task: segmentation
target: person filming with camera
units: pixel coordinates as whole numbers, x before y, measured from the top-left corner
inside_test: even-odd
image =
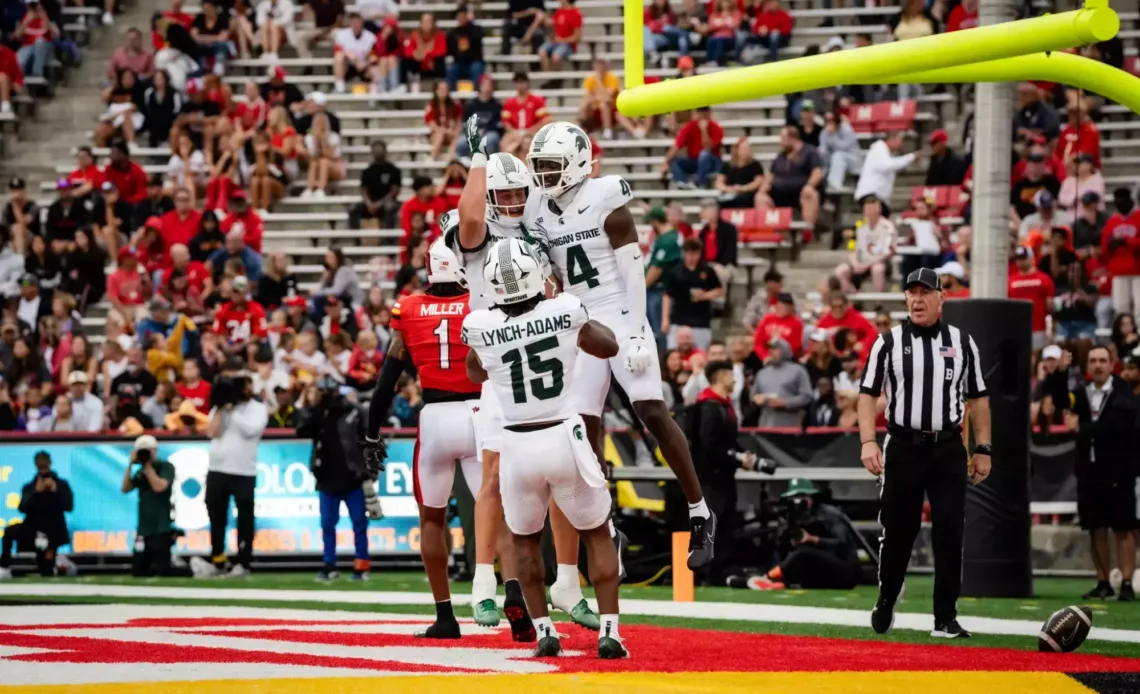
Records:
[[[214,381],[211,396],[211,407],[206,433],[210,439],[209,462],[204,495],[210,524],[212,554],[209,563],[197,557],[191,560],[191,567],[195,575],[201,577],[219,574],[227,570],[226,533],[231,498],[236,506],[238,553],[236,562],[228,569],[231,576],[243,576],[249,573],[252,556],[254,532],[254,494],[257,472],[258,445],[268,422],[268,410],[262,402],[253,398],[251,374],[245,370],[242,357],[232,356],[227,359],[222,374]]]
[[[152,435],[142,435],[135,440],[133,450],[121,484],[121,493],[128,494],[136,490],[139,494],[138,519],[131,574],[138,577],[187,575],[186,571],[172,566],[171,549],[176,537],[172,521],[173,513],[172,488],[175,478],[175,468],[171,463],[159,459],[157,453],[157,440]]]
[[[368,520],[365,484],[371,491],[373,483],[368,478],[364,449],[360,442],[365,439],[365,420],[352,395],[343,392],[339,383],[330,376],[324,376],[310,386],[305,398],[307,405],[298,411],[297,436],[313,440],[311,467],[319,496],[323,546],[323,567],[317,579],[326,581],[336,579],[336,531],[342,502],[347,506],[354,534],[355,554],[353,580],[367,580],[370,564],[367,530]]]
[[[65,514],[73,510],[74,498],[70,485],[51,469],[52,461],[49,453],[42,450],[34,455],[36,474],[35,478],[23,486],[17,510],[26,515],[23,522],[11,525],[4,530],[0,552],[0,580],[13,578],[10,569],[13,544],[17,544],[20,551],[34,551],[38,570],[43,577],[56,575],[57,551],[59,547],[71,543]]]
[[[809,479],[792,479],[788,489],[781,497],[784,502],[784,542],[792,547],[780,563],[765,574],[748,579],[748,587],[757,590],[777,590],[792,585],[807,589],[829,589],[848,590],[858,585],[861,571],[857,551],[857,542],[849,519],[837,507],[817,502],[818,490]]]

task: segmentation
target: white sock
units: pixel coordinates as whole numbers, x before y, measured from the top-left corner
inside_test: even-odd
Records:
[[[553,636],[557,637],[557,633],[555,631],[551,620],[549,616],[539,617],[533,619],[533,623],[536,630],[537,639],[541,639],[545,636]]]
[[[607,615],[600,615],[600,620],[599,639],[606,637],[620,639],[618,631],[618,622],[619,616],[616,614],[611,614]]]
[[[487,564],[477,564],[472,584],[472,591],[473,597],[479,599],[493,598],[494,596],[497,584],[493,565]]]
[[[690,519],[697,518],[710,518],[710,511],[703,497],[697,504],[689,504],[689,515]]]
[[[577,565],[561,564],[557,564],[557,575],[555,583],[563,587],[570,588],[580,588],[579,575]]]

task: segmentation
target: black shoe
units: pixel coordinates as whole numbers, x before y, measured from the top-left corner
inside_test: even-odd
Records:
[[[1124,581],[1121,585],[1117,599],[1117,601],[1121,601],[1128,602],[1135,601],[1136,597],[1133,587],[1130,581]]]
[[[882,635],[888,634],[893,626],[895,617],[893,604],[889,604],[880,598],[873,609],[871,615],[871,626],[876,633]]]
[[[415,638],[434,639],[457,639],[461,638],[460,628],[456,621],[445,621],[437,620],[426,629],[415,633]]]
[[[513,642],[536,642],[536,631],[533,623],[523,602],[519,601],[507,600],[504,605],[504,611],[510,624]]]
[[[970,638],[971,634],[959,625],[956,619],[952,619],[942,624],[936,623],[935,628],[931,633],[931,637],[952,639],[957,638]]]
[[[1098,582],[1095,588],[1091,590],[1082,596],[1083,599],[1106,599],[1114,596],[1115,592],[1107,581],[1103,582]]]
[[[628,547],[629,543],[628,537],[621,531],[615,528],[615,534],[612,539],[617,551],[618,558],[619,578],[619,582],[627,577],[627,572],[624,563],[624,555]]]
[[[559,638],[551,633],[543,636],[538,642],[533,654],[536,658],[556,657],[560,655],[562,651]],[[531,641],[535,640],[533,635],[534,631],[532,626],[532,636]]]
[[[689,569],[695,571],[707,565],[712,561],[714,554],[714,543],[717,521],[716,515],[710,511],[709,518],[694,517],[690,519],[690,540],[687,565]]]

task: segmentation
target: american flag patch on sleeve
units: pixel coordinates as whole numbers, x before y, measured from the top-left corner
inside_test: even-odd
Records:
[[[957,351],[955,347],[949,346],[942,346],[939,351],[939,355],[944,358],[955,358],[957,355]]]

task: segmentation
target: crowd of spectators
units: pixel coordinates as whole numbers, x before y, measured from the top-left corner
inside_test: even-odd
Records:
[[[661,345],[663,392],[676,409],[693,402],[705,385],[703,364],[728,358],[738,371],[733,402],[741,424],[780,427],[851,426],[860,368],[875,334],[893,325],[889,310],[866,319],[860,290],[891,291],[898,269],[938,268],[950,298],[970,296],[970,126],[957,147],[946,130],[936,129],[915,147],[905,122],[863,145],[854,122],[859,105],[920,96],[920,86],[842,86],[790,96],[776,157],[763,164],[746,136],[727,142],[719,113],[707,108],[644,119],[625,118],[614,107],[622,81],[601,55],[582,55],[583,16],[572,1],[510,0],[498,49],[535,53],[539,71],[512,74],[513,95],[499,102],[488,66],[486,25],[466,5],[455,8],[456,27],[442,31],[430,12],[405,31],[392,0],[357,3],[350,14],[340,0],[234,2],[230,7],[206,0],[195,17],[174,0],[154,17],[150,41],[132,27],[106,67],[105,115],[94,131],[94,144],[111,150],[104,164],[81,147],[74,172],[57,180],[55,200],[41,211],[21,178],[12,178],[0,223],[0,291],[6,302],[0,333],[0,430],[69,431],[201,430],[212,378],[233,355],[244,358],[276,426],[288,425],[306,384],[326,373],[359,392],[372,387],[388,338],[388,306],[394,296],[423,290],[427,246],[438,233],[438,216],[455,205],[467,175],[461,122],[476,114],[490,149],[525,156],[531,137],[554,117],[540,91],[566,86],[565,72],[589,62],[576,117],[593,138],[595,158],[613,138],[671,137],[659,173],[676,188],[708,190],[697,220],[686,221],[681,204],[644,208],[649,318]],[[1140,217],[1130,190],[1106,191],[1097,126],[1101,102],[1060,86],[1027,82],[1018,91],[1011,198],[1010,295],[1034,301],[1035,347],[1061,342],[1079,359],[1095,341],[1110,342],[1123,362],[1136,348],[1135,315],[1140,304]],[[333,48],[333,93],[425,92],[424,135],[432,159],[445,163],[441,177],[405,176],[382,140],[371,143],[372,160],[359,176],[360,201],[348,208],[350,229],[401,229],[399,261],[373,261],[359,273],[344,249],[329,248],[317,288],[304,292],[286,257],[263,250],[264,214],[289,193],[320,201],[349,179],[337,115],[322,91],[302,92],[275,60],[284,53],[311,57],[319,44]],[[782,58],[795,24],[778,0],[652,1],[645,9],[647,58],[684,78],[706,63],[754,64]],[[808,230],[826,231],[836,205],[853,209],[859,221],[830,229],[833,248],[847,248],[847,257],[821,285],[819,305],[786,292],[780,272],[772,268],[754,297],[730,297],[739,249],[750,231],[730,224],[724,210],[791,210]],[[908,0],[888,25],[894,41],[974,26],[978,3]],[[915,195],[908,206],[893,210],[897,175],[926,168],[925,190],[954,190],[946,199]],[[247,81],[238,100],[225,79],[230,59],[260,57],[268,64],[265,79]],[[393,422],[413,426],[419,399],[416,382],[402,381]],[[165,173],[148,176],[133,155],[142,147],[169,147]],[[808,54],[869,45],[872,38],[855,25],[849,36],[806,48]],[[83,328],[98,303],[110,306],[101,335]],[[0,47],[0,98],[18,87]],[[743,326],[725,328],[734,305],[745,304]],[[35,68],[38,40],[14,59]],[[38,26],[35,3],[16,26]],[[1111,61],[1113,46],[1099,45],[1088,53]]]

